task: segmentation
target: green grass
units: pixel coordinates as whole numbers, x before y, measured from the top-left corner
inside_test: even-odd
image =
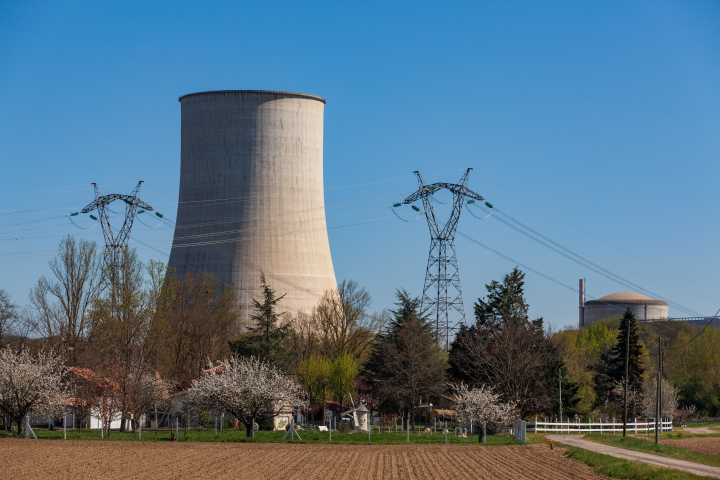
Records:
[[[585,439],[612,446],[669,457],[703,464],[707,465],[720,467],[720,456],[714,456],[691,451],[679,447],[659,444],[643,439],[631,437],[624,437],[617,435],[605,435],[593,434],[584,436]]]
[[[555,444],[567,449],[567,457],[581,461],[593,468],[595,473],[612,478],[636,480],[698,480],[708,478],[673,469],[654,466],[638,462],[632,462],[601,454],[579,448],[566,446],[555,442]]]
[[[254,438],[248,438],[243,430],[227,429],[216,436],[213,430],[189,431],[187,437],[181,429],[178,441],[183,442],[243,442],[266,443],[291,443],[289,433],[284,441],[285,432],[257,431]],[[368,444],[368,434],[352,433],[343,434],[333,431],[331,443],[329,437],[329,433],[315,430],[304,430],[299,432],[303,441],[296,439],[293,443],[318,444]],[[396,432],[391,433],[389,442],[387,432],[381,434],[374,431],[370,438],[372,445],[406,444],[406,433]],[[423,434],[410,432],[410,444],[445,444],[445,436],[440,433],[430,434]],[[84,430],[80,433],[76,430],[67,430],[67,440],[100,440],[100,430]],[[142,431],[142,441],[170,441],[171,434],[169,430],[159,430],[156,435],[152,429]],[[522,445],[508,435],[488,435],[486,445]],[[447,438],[448,444],[459,445],[480,445],[477,434],[467,438],[457,438],[449,434]],[[38,439],[58,440],[62,438],[62,430],[49,431],[36,429],[35,433]],[[138,441],[135,434],[126,432],[112,431],[109,439],[121,441]]]

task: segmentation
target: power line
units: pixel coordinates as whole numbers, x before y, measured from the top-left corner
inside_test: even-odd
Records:
[[[531,228],[501,211],[496,209],[496,213],[495,218],[502,223],[534,241],[566,258],[592,271],[626,287],[647,292],[656,298],[665,300],[670,305],[680,310],[693,315],[702,316],[699,313],[675,302],[670,301],[644,287],[641,286],[573,252],[563,245],[555,241]]]
[[[720,294],[720,291],[719,291],[690,279],[659,265],[653,263],[599,237],[575,225],[547,210],[528,200],[484,175],[479,175],[499,187],[541,211],[559,220],[577,230],[616,249],[648,264],[665,271],[685,280]]]

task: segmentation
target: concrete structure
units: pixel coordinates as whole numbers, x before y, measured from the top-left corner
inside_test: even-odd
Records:
[[[585,325],[585,279],[579,279],[579,328],[583,328]]]
[[[586,326],[598,320],[615,316],[622,316],[629,307],[637,319],[642,321],[656,319],[668,318],[668,304],[664,301],[658,300],[654,300],[647,296],[642,294],[630,292],[620,292],[607,295],[597,300],[592,300],[584,302],[584,325]]]
[[[323,120],[325,99],[298,93],[244,90],[194,93],[180,97],[181,109],[181,173],[177,222],[169,264],[180,274],[190,271],[198,273],[207,271],[234,285],[241,303],[246,305],[245,318],[252,309],[252,299],[261,299],[260,280],[261,270],[278,296],[287,294],[280,304],[280,310],[295,314],[300,311],[310,312],[327,290],[337,288],[331,257],[325,219],[323,177]]]

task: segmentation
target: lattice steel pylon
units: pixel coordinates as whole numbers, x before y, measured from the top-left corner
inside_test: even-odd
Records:
[[[410,204],[418,200],[422,200],[431,236],[431,242],[422,297],[422,312],[434,320],[438,344],[447,351],[449,347],[451,332],[454,328],[450,323],[450,310],[454,309],[460,314],[462,323],[466,322],[455,244],[455,235],[461,212],[466,202],[466,198],[470,198],[469,202],[484,201],[482,196],[467,188],[468,175],[472,169],[468,168],[458,184],[438,183],[427,185],[419,172],[415,170],[420,188],[401,203]],[[447,188],[453,195],[452,212],[448,221],[441,227],[435,216],[433,208],[435,193]]]
[[[96,183],[93,183],[96,197],[95,200],[82,209],[81,213],[89,213],[97,209],[105,240],[104,265],[111,273],[116,271],[119,263],[119,255],[121,251],[126,245],[135,217],[138,208],[148,211],[153,211],[152,207],[138,198],[137,196],[143,181],[139,181],[131,195],[113,194],[107,195],[103,195]],[[109,204],[116,200],[122,200],[125,204],[125,219],[123,225],[119,231],[115,235],[109,220]]]

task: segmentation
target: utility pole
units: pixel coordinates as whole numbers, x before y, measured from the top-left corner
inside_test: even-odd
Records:
[[[562,379],[561,368],[558,368],[559,382],[559,409],[560,423],[562,423]]]
[[[628,406],[628,388],[629,366],[629,349],[630,327],[630,322],[626,320],[626,346],[625,369],[624,394],[624,406],[623,429],[623,437],[626,437],[627,428]]]
[[[659,442],[659,430],[662,424],[660,420],[661,410],[661,358],[662,354],[661,345],[661,337],[658,337],[658,364],[656,396],[655,435],[655,443],[658,444]]]

